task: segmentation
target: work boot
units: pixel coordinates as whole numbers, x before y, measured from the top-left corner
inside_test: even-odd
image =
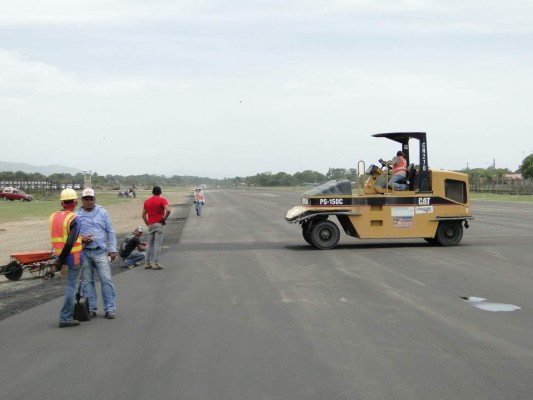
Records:
[[[108,319],[115,319],[115,312],[111,311],[107,311],[105,314],[105,318]]]
[[[147,269],[152,269],[153,267],[151,263],[147,263],[144,268]]]
[[[154,270],[160,270],[164,269],[160,264],[156,263],[152,268]]]
[[[80,324],[81,323],[77,320],[71,320],[73,321],[64,322],[60,322],[59,325],[60,328],[69,327],[79,326]]]

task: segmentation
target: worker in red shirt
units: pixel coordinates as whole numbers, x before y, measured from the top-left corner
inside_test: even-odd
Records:
[[[144,202],[142,217],[148,228],[148,245],[146,257],[147,262],[145,269],[159,270],[163,269],[159,262],[164,232],[164,226],[166,225],[166,221],[171,212],[171,209],[167,201],[164,197],[160,197],[162,192],[160,186],[154,186],[152,192],[153,195]]]

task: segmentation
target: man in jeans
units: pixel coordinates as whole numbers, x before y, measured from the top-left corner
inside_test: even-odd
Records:
[[[73,314],[76,300],[75,297],[78,290],[81,265],[83,261],[82,244],[80,234],[80,225],[79,218],[73,212],[77,204],[77,193],[72,189],[66,189],[61,192],[60,198],[62,210],[54,212],[49,219],[50,235],[54,253],[57,257],[55,264],[55,268],[61,268],[61,274],[62,278],[67,277],[65,288],[64,302],[60,312],[59,328],[78,326],[81,322],[73,319]]]
[[[205,203],[205,197],[203,193],[201,188],[196,188],[195,195],[194,193],[194,197],[195,211],[196,209],[197,216],[201,216],[201,211],[202,207]]]
[[[164,231],[164,227],[171,210],[167,200],[163,197],[160,196],[162,192],[160,186],[154,186],[152,192],[153,195],[144,202],[142,217],[145,223],[148,227],[148,237],[147,262],[145,269],[160,270],[164,268],[159,264]]]
[[[109,260],[113,261],[117,258],[116,245],[117,245],[115,233],[109,216],[106,210],[95,203],[95,194],[93,189],[87,188],[82,192],[82,207],[76,212],[81,222],[81,232],[82,240],[85,245],[84,250],[84,260],[82,268],[82,293],[89,299],[89,311],[91,319],[96,317],[97,303],[97,296],[94,277],[95,270],[98,275],[101,283],[101,290],[103,301],[105,316],[108,319],[114,319],[116,310],[116,294],[114,285],[112,281],[110,264]]]

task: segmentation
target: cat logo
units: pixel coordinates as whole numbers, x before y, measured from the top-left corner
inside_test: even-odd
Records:
[[[431,201],[431,198],[427,197],[423,197],[425,198],[419,198],[418,201],[418,205],[421,206],[429,206]]]

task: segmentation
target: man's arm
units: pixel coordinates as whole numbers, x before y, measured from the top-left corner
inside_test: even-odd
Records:
[[[61,265],[66,264],[67,257],[68,257],[78,237],[79,233],[79,229],[78,218],[74,218],[70,224],[70,231],[65,244],[56,262],[56,265]]]
[[[109,256],[111,257],[111,261],[115,261],[117,254],[117,248],[116,250],[117,244],[116,237],[109,214],[108,214],[106,210],[104,214],[105,215],[104,220],[106,235],[107,243],[109,247]]]
[[[146,225],[147,227],[148,225],[147,210],[145,209],[143,209],[142,214],[142,218]]]
[[[171,209],[169,205],[168,204],[164,206],[164,209],[165,213],[163,219],[163,221],[167,221],[166,220],[170,214],[171,213]]]

